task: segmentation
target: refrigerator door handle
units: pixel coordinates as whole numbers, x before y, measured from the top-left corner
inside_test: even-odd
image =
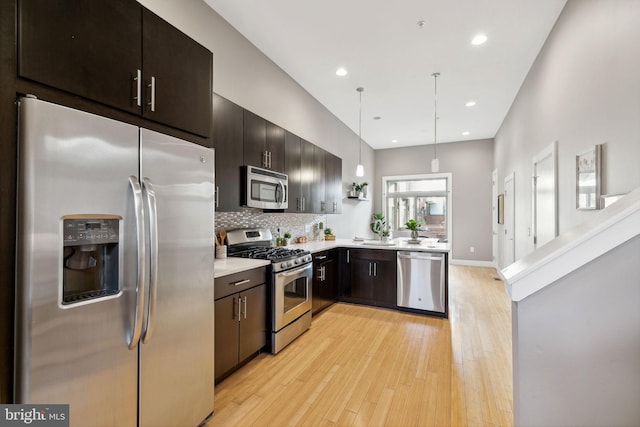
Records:
[[[145,239],[146,241],[144,222],[144,212],[142,200],[142,190],[136,176],[130,176],[129,181],[133,194],[136,225],[137,257],[138,264],[137,273],[136,305],[134,322],[132,334],[128,346],[130,350],[135,349],[139,342],[141,336],[144,306],[144,299],[146,291],[146,266]]]
[[[146,319],[144,322],[144,331],[142,337],[142,342],[145,343],[149,342],[152,336],[155,323],[157,300],[158,257],[158,233],[156,197],[151,180],[145,176],[142,180],[144,192],[146,199],[149,216],[149,237],[150,259],[149,296],[149,303],[146,314]]]

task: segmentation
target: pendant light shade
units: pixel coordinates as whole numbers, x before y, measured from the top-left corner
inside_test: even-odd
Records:
[[[439,160],[437,157],[436,144],[437,146],[437,118],[438,120],[437,113],[437,77],[441,74],[436,72],[432,74],[434,81],[434,132],[433,153],[433,158],[431,164],[431,172],[435,173],[439,172]]]
[[[437,158],[433,158],[431,164],[431,172],[435,173],[439,172],[439,159]]]
[[[362,163],[362,93],[364,90],[363,86],[356,89],[359,93],[360,104],[359,109],[359,159],[356,170],[356,177],[364,177],[364,167]]]

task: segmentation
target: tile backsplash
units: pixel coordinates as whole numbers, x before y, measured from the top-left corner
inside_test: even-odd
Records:
[[[320,237],[319,224],[322,223],[326,228],[326,215],[322,214],[300,214],[278,213],[266,213],[259,209],[243,208],[242,212],[215,212],[215,230],[217,234],[220,229],[231,230],[241,228],[269,228],[275,238],[278,234],[278,228],[280,231],[280,236],[284,236],[285,231],[291,233],[293,238],[304,236],[311,240],[316,240]]]

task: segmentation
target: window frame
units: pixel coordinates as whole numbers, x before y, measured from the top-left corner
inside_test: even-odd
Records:
[[[397,195],[410,194],[414,196],[429,197],[446,196],[446,224],[447,240],[452,246],[453,236],[452,230],[453,221],[452,198],[453,200],[452,183],[452,173],[434,173],[407,175],[382,176],[382,198],[383,212],[386,218],[390,218],[390,214],[388,210],[388,197],[396,197]],[[446,179],[446,188],[445,192],[439,191],[411,192],[401,193],[395,193],[390,196],[387,191],[389,183],[393,181],[414,180],[432,180],[442,179]],[[410,231],[403,229],[391,229],[392,233],[397,237],[410,237]]]

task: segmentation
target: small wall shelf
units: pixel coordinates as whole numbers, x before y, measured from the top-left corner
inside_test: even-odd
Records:
[[[369,201],[369,199],[367,198],[355,196],[347,196],[348,199],[350,199],[362,201]]]

